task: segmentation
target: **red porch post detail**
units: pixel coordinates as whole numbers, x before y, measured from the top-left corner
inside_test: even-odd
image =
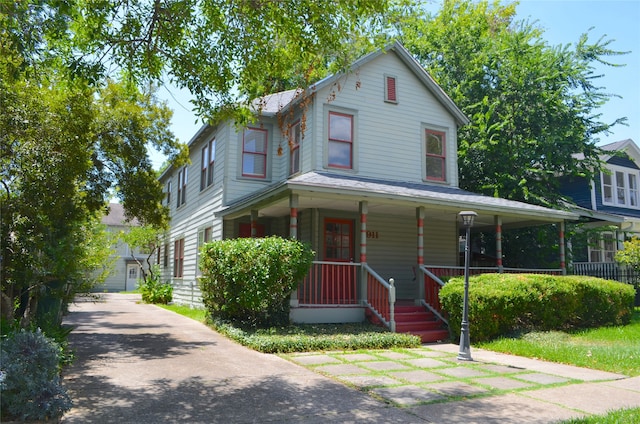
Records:
[[[418,265],[424,265],[424,227],[425,207],[420,207],[416,209],[417,227],[417,261]]]
[[[562,275],[566,275],[566,271],[565,248],[565,222],[561,220],[560,225],[559,239],[560,255],[560,266],[562,271]]]
[[[258,214],[258,210],[251,210],[251,216],[250,229],[251,233],[250,234],[251,238],[256,238],[257,236],[257,226]]]
[[[503,265],[502,256],[503,258],[502,249],[502,222],[501,217],[495,215],[496,233],[496,265],[498,268],[498,272],[501,273],[503,272]]]
[[[368,202],[364,201],[359,202],[360,216],[360,263],[367,263],[367,222],[368,206]]]
[[[289,235],[291,239],[297,239],[298,236],[297,231],[297,227],[298,205],[298,194],[290,194],[290,216]]]

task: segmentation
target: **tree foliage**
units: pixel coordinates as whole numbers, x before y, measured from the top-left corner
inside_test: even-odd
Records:
[[[180,88],[187,88],[194,97],[197,114],[211,118],[230,116],[246,120],[249,116],[245,106],[253,99],[265,94],[297,87],[305,87],[325,74],[328,68],[337,69],[345,67],[357,55],[361,54],[359,48],[370,44],[381,24],[381,16],[389,7],[389,0],[352,1],[348,0],[236,0],[186,0],[178,1],[156,0],[76,0],[77,9],[72,22],[75,53],[94,58],[86,67],[103,70],[113,64],[137,81],[170,81]]]
[[[598,77],[594,65],[601,64],[613,65],[606,58],[620,54],[610,48],[612,41],[602,38],[591,44],[587,32],[573,45],[551,46],[543,39],[543,32],[533,24],[515,20],[516,3],[461,0],[446,0],[436,15],[430,16],[418,9],[405,10],[395,22],[403,42],[460,108],[471,118],[472,123],[459,131],[459,162],[461,187],[475,192],[554,207],[558,207],[557,175],[591,176],[600,169],[598,138],[624,119],[609,123],[601,122],[597,109],[612,96],[597,85]],[[580,154],[583,160],[576,160],[574,154]]]

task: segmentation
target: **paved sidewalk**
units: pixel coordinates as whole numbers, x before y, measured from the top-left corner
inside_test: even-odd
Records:
[[[102,302],[81,301],[73,305],[64,323],[76,326],[69,339],[76,352],[76,362],[65,371],[64,382],[76,405],[63,418],[62,423],[266,423],[270,422],[305,423],[425,423],[546,423],[640,405],[640,377],[629,378],[619,375],[472,349],[473,362],[456,361],[457,346],[451,344],[429,345],[400,352],[387,351],[310,353],[288,355],[286,359],[249,350],[221,336],[202,324],[152,305],[139,304],[137,295],[105,294]]]

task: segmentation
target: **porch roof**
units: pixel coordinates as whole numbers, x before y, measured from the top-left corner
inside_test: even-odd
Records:
[[[408,207],[404,211],[398,206],[413,207],[423,206],[429,211],[438,211],[440,215],[455,215],[461,210],[474,210],[479,214],[478,225],[494,225],[493,217],[497,215],[502,217],[504,225],[529,225],[578,219],[579,215],[572,212],[557,210],[515,201],[487,196],[444,185],[374,179],[352,175],[334,174],[322,172],[309,172],[275,184],[249,196],[242,198],[215,212],[219,216],[231,218],[246,215],[249,210],[258,209],[261,216],[284,216],[289,213],[288,194],[292,193],[300,196],[300,208],[315,207],[358,211],[357,201],[365,200],[374,205],[377,212],[401,215],[415,216],[414,210]]]

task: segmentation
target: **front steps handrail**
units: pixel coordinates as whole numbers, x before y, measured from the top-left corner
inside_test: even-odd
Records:
[[[441,313],[439,309],[430,304],[424,299],[420,299],[420,303],[432,312],[436,316],[448,326],[448,321]],[[423,265],[419,265],[419,268],[423,273],[434,281],[442,288],[445,284],[441,279],[430,271]]]
[[[363,301],[364,305],[391,331],[395,333],[396,325],[394,315],[394,311],[396,292],[393,278],[388,283],[381,277],[366,263],[362,263],[362,268],[365,274],[364,278],[366,289],[366,296]]]

